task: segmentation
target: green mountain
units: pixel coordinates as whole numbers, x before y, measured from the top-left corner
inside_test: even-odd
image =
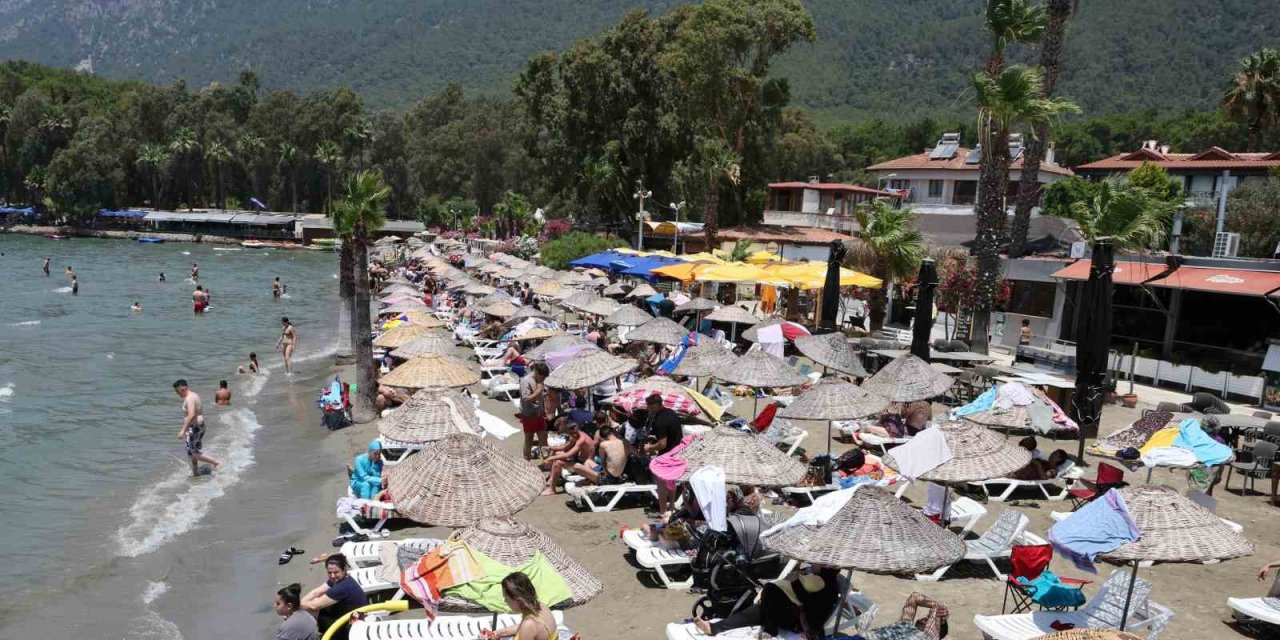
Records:
[[[181,78],[193,85],[234,78],[241,69],[255,69],[265,87],[302,90],[350,85],[373,106],[402,107],[453,82],[481,92],[504,93],[531,54],[563,48],[614,23],[630,8],[662,13],[676,3],[653,0],[51,0],[0,0],[0,59],[25,59],[57,66],[86,68],[104,76],[166,83]],[[819,29],[818,42],[798,48],[779,65],[778,72],[790,79],[794,100],[828,118],[877,117],[895,120],[926,115],[954,117],[970,113],[969,79],[989,50],[981,29],[982,0],[805,0]],[[1166,111],[1214,106],[1231,68],[1244,54],[1280,40],[1280,13],[1269,0],[1113,0],[1084,2],[1068,36],[1061,93],[1079,101],[1088,115],[1155,109]],[[1020,51],[1012,57],[1029,61],[1035,52]]]

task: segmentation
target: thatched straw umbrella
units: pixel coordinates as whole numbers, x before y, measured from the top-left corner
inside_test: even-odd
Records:
[[[800,482],[807,473],[807,466],[783,452],[759,435],[728,427],[715,427],[699,436],[678,455],[688,461],[688,468],[681,480],[686,482],[695,470],[707,466],[716,466],[724,469],[726,483],[759,486],[791,486]]]
[[[506,320],[506,324],[514,324],[530,318],[551,320],[551,316],[540,310],[532,306],[523,306],[516,309],[514,313]]]
[[[808,378],[802,375],[779,358],[762,350],[748,351],[737,359],[733,368],[715,373],[714,377],[731,384],[739,384],[754,388],[770,388],[800,386],[809,382]],[[753,418],[758,404],[758,398],[753,394]]]
[[[603,319],[605,325],[622,326],[640,326],[654,318],[650,314],[632,305],[623,305]]]
[[[480,296],[486,296],[494,294],[498,290],[491,286],[479,283],[473,283],[463,287],[463,292],[469,295]]]
[[[470,399],[456,391],[443,388],[421,389],[385,419],[379,421],[379,433],[385,438],[403,443],[418,444],[437,441],[457,432],[481,436],[484,432]]]
[[[818,335],[803,336],[795,339],[794,343],[800,352],[818,364],[862,379],[869,375],[862,365],[859,353],[842,333],[835,332]]]
[[[513,338],[514,341],[521,341],[544,340],[559,336],[564,335],[564,331],[548,329],[543,327],[537,327]]]
[[[760,318],[754,314],[736,305],[728,305],[716,309],[707,315],[705,319],[715,322],[725,322],[731,324],[731,331],[730,340],[737,340],[737,329],[740,324],[754,325],[760,322]]]
[[[447,526],[467,526],[485,517],[508,516],[520,511],[537,497],[545,486],[542,474],[533,464],[509,455],[493,442],[472,434],[453,434],[427,445],[422,451],[386,471],[388,489],[394,499],[397,512],[420,523]]]
[[[886,397],[892,402],[902,403],[930,399],[943,394],[950,388],[954,381],[950,377],[936,371],[925,361],[909,353],[898,357],[889,363],[863,384],[863,389],[867,392]]]
[[[391,351],[391,357],[401,359],[407,359],[428,354],[450,354],[454,348],[454,342],[451,335],[437,330],[433,330],[406,344]]]
[[[959,562],[967,552],[964,542],[952,532],[936,525],[920,512],[878,487],[864,486],[854,489],[846,502],[825,524],[794,526],[763,538],[765,547],[802,562],[848,569],[851,583],[854,570],[875,574],[908,575],[924,573]],[[839,491],[818,500],[838,500]]]
[[[581,309],[583,313],[603,318],[609,316],[619,309],[620,305],[615,301],[604,298],[597,298],[596,300],[585,306]]]
[[[407,388],[446,387],[461,387],[478,383],[481,375],[469,363],[447,355],[435,353],[430,353],[412,358],[383,377],[379,382],[388,386]]]
[[[657,294],[658,292],[650,285],[645,283],[641,283],[627,293],[625,297],[632,298],[639,298],[643,299]]]
[[[671,346],[678,345],[691,332],[687,329],[669,318],[661,317],[655,317],[629,332],[627,336],[627,341],[653,342],[659,344]]]
[[[378,315],[397,314],[412,311],[429,311],[429,308],[420,299],[414,298],[410,298],[398,302],[376,312]]]
[[[626,294],[629,290],[626,284],[621,282],[616,282],[605,287],[602,291],[602,295],[613,297],[620,297]]]
[[[561,292],[565,288],[563,284],[556,280],[545,280],[537,286],[533,288],[533,293],[538,296],[553,296]]]
[[[488,306],[497,303],[511,303],[512,296],[504,291],[496,290],[475,301],[474,306],[478,308]]]
[[[411,324],[402,324],[388,330],[377,337],[373,342],[373,346],[386,349],[393,349],[404,346],[420,338],[440,333],[435,329],[423,325]]]
[[[627,358],[620,358],[599,350],[585,350],[576,354],[553,372],[546,379],[546,386],[561,389],[578,389],[593,386],[612,379],[634,370],[638,365],[637,361]]]
[[[508,318],[515,314],[516,308],[510,301],[499,301],[479,308],[479,310],[487,315],[503,318]]]
[[[531,349],[524,353],[525,360],[534,361],[544,360],[547,354],[565,349],[577,345],[584,345],[591,349],[599,349],[594,345],[589,343],[580,336],[566,334],[562,334],[549,338],[541,344]]]
[[[889,403],[887,399],[870,394],[854,384],[833,378],[824,378],[811,388],[794,399],[792,403],[778,412],[779,417],[794,419],[823,420],[828,423],[827,442],[827,453],[830,455],[831,425],[834,420],[851,420],[874,414],[884,409]]]
[[[732,352],[713,342],[701,342],[687,349],[683,357],[672,372],[676,375],[689,376],[695,378],[695,387],[698,378],[715,375],[717,372],[726,371],[735,366],[738,358]]]
[[[541,553],[566,582],[572,594],[571,599],[555,605],[557,609],[582,605],[601,593],[605,587],[600,580],[589,573],[585,567],[571,557],[550,537],[529,525],[507,518],[484,518],[460,532],[461,538],[473,548],[508,567],[518,567],[527,564],[537,553]]]
[[[445,321],[425,311],[408,311],[403,314],[409,323],[430,328],[436,328],[443,327],[447,325]]]

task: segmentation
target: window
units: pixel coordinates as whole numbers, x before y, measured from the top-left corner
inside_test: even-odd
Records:
[[[891,179],[889,182],[889,188],[896,190],[905,190],[910,188],[910,180],[904,179]]]
[[[1052,317],[1057,286],[1053,283],[1038,282],[1015,280],[1010,280],[1011,294],[1007,309],[1008,312],[1025,315],[1044,317]]]
[[[940,198],[943,196],[944,186],[944,180],[934,180],[932,179],[928,181],[928,196],[932,198]]]

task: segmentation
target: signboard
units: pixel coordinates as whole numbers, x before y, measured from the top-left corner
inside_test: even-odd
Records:
[[[956,316],[956,322],[955,339],[970,342],[970,336],[972,325],[972,313],[967,310],[961,310]]]
[[[1070,258],[1075,259],[1081,259],[1085,257],[1086,243],[1083,241],[1072,242],[1070,249]]]

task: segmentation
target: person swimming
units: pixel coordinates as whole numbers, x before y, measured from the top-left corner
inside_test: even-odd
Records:
[[[162,283],[166,282],[166,278],[164,272],[159,272],[158,282]]]
[[[219,388],[215,391],[214,398],[217,405],[229,406],[231,403],[231,393],[226,380],[221,380],[219,383]]]
[[[249,355],[249,364],[238,367],[237,373],[254,375],[260,372],[260,365],[259,365],[256,352],[251,352]]]
[[[71,293],[74,295],[78,295],[78,290],[79,286],[77,277],[73,274],[71,277],[71,289],[72,287]]]
[[[141,312],[142,308],[140,302],[135,301],[131,306],[131,310],[136,313]]]

